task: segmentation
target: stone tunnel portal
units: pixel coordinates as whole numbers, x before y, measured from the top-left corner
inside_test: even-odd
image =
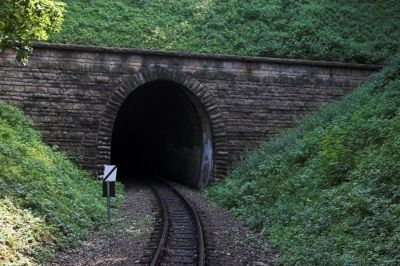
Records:
[[[174,82],[162,80],[157,80],[142,85],[129,94],[121,106],[114,124],[112,136],[111,151],[111,163],[116,164],[119,170],[118,177],[123,182],[136,177],[144,177],[159,176],[177,181],[184,184],[199,188],[206,186],[212,176],[213,162],[211,130],[207,114],[200,102],[184,87]]]

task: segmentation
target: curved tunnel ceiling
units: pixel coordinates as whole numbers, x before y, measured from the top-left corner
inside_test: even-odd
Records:
[[[156,176],[172,179],[184,184],[199,188],[204,187],[208,182],[211,176],[212,164],[212,145],[210,125],[204,109],[194,96],[187,92],[185,88],[171,81],[156,80],[158,81],[149,82],[136,89],[126,98],[119,111],[113,128],[111,148],[111,162],[119,167],[119,179],[126,182],[131,178],[139,177],[144,178]]]

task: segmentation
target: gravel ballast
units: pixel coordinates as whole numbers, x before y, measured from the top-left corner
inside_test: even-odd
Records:
[[[272,265],[272,261],[274,257],[274,253],[270,246],[266,241],[261,239],[249,229],[242,224],[235,218],[220,208],[213,202],[206,198],[200,191],[183,186],[179,184],[173,183],[176,188],[194,205],[200,216],[204,234],[206,238],[207,260],[207,265],[260,265]]]
[[[119,211],[113,217],[115,225],[107,229],[101,228],[93,232],[88,240],[84,241],[82,246],[70,252],[63,252],[56,254],[56,259],[49,265],[134,265],[139,265],[142,257],[148,245],[149,239],[154,227],[154,205],[157,204],[156,198],[149,187],[138,181],[135,181],[126,185],[126,196],[123,204]]]
[[[126,197],[122,206],[115,218],[115,226],[110,229],[101,228],[94,231],[88,240],[84,241],[83,245],[74,251],[57,253],[55,260],[50,265],[148,265],[149,259],[150,247],[154,248],[154,228],[159,227],[158,202],[152,190],[146,185],[139,181],[135,181],[126,186]],[[204,234],[207,254],[206,259],[207,265],[233,265],[271,265],[274,253],[267,242],[261,239],[254,233],[243,225],[235,218],[220,208],[208,199],[199,191],[171,182],[191,203],[200,216]]]

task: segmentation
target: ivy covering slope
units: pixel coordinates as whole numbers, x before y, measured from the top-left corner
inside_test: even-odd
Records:
[[[102,0],[63,0],[67,4],[65,18],[61,32],[50,36],[50,42],[118,47],[125,47],[225,54],[309,59],[369,63],[380,63],[393,54],[399,44],[400,36],[400,6],[397,0],[375,1],[343,0],[256,0],[252,1],[232,0],[223,1],[213,0],[118,0],[114,1]]]
[[[277,138],[265,143],[257,150],[248,154],[223,182],[206,190],[207,195],[267,237],[279,251],[280,255],[277,261],[286,265],[400,265],[400,259],[400,73],[400,55],[397,55],[389,67],[336,104],[326,106],[303,120],[298,127]]]
[[[31,121],[16,108],[0,103],[0,265],[28,265],[40,263],[50,258],[55,248],[71,247],[80,239],[86,236],[89,230],[96,224],[103,222],[105,211],[104,203],[101,199],[101,189],[98,183],[88,174],[80,170],[61,153],[45,145],[40,139],[39,135],[31,126]]]

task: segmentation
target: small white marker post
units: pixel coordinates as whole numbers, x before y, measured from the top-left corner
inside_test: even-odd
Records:
[[[104,165],[104,169],[103,182],[105,182],[106,186],[107,207],[107,214],[108,222],[111,222],[111,212],[110,207],[111,193],[110,186],[111,182],[115,182],[116,180],[117,170],[117,166],[115,165]]]

